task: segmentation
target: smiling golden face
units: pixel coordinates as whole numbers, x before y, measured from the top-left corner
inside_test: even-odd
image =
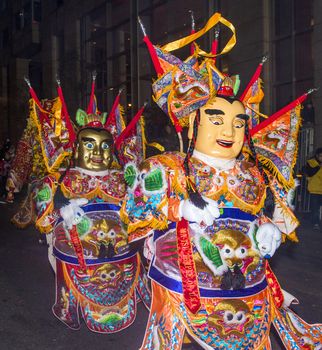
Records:
[[[78,142],[75,154],[75,163],[77,167],[88,170],[97,171],[101,171],[109,169],[111,165],[113,159],[112,148],[113,144],[113,140],[112,136],[108,131],[104,130],[97,130],[88,128],[80,131],[78,135]]]
[[[243,104],[236,99],[232,103],[221,97],[217,97],[216,99],[209,102],[200,109],[200,122],[198,128],[198,132],[195,147],[196,150],[209,156],[224,159],[232,159],[238,156],[242,148],[244,140],[246,119],[245,110]],[[194,117],[190,118],[189,138],[192,138],[192,128]]]

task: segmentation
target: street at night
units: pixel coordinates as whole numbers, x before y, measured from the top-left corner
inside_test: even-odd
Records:
[[[269,0],[0,0],[0,350],[322,350],[322,0]]]
[[[1,350],[71,350],[83,348],[94,350],[137,350],[143,338],[148,313],[141,302],[138,306],[138,311],[136,320],[129,328],[121,332],[110,335],[104,335],[92,333],[83,322],[79,331],[70,330],[52,314],[51,309],[55,294],[54,276],[47,259],[47,247],[38,243],[39,235],[33,226],[23,231],[18,229],[10,223],[10,218],[18,208],[18,202],[11,204],[0,204],[1,217],[0,215],[1,239],[0,253],[1,275],[0,295],[1,309],[0,326]],[[311,230],[308,220],[304,220],[298,231],[300,243],[296,244],[288,242],[282,246],[272,260],[271,264],[283,289],[287,290],[300,300],[300,304],[292,307],[305,321],[313,323],[320,321],[322,314],[322,293],[321,262],[322,232]],[[272,345],[274,350],[283,350],[282,345],[272,336]],[[197,345],[189,349],[200,349]]]

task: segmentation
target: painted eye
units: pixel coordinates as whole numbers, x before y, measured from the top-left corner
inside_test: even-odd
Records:
[[[210,173],[210,167],[208,166],[206,166],[202,168],[202,171],[207,174]]]
[[[235,255],[235,251],[230,247],[227,245],[225,245],[221,250],[221,254],[223,257],[224,258],[231,258]]]
[[[105,273],[101,273],[100,277],[101,277],[102,280],[107,280],[108,279],[108,275]]]
[[[247,248],[242,246],[242,247],[237,248],[235,253],[236,255],[236,257],[241,258],[245,258],[248,254],[248,250]]]
[[[225,323],[230,324],[234,322],[234,314],[230,311],[225,311],[223,318]]]
[[[94,149],[94,144],[91,142],[87,142],[86,144],[85,142],[85,147],[90,150]]]
[[[116,234],[114,230],[110,230],[108,233],[108,237],[111,238],[115,238],[116,236]]]
[[[235,321],[235,323],[240,324],[244,323],[246,319],[246,316],[244,311],[238,311],[235,315],[234,317]]]
[[[215,116],[211,116],[213,117],[209,118],[210,122],[215,125],[221,125],[223,124],[223,120],[222,118],[218,116],[217,117]]]
[[[234,123],[234,127],[237,128],[243,128],[245,126],[245,122],[242,120],[236,120]]]
[[[112,278],[116,277],[116,275],[117,275],[115,270],[114,270],[109,273],[109,277]]]
[[[104,239],[106,237],[106,233],[103,231],[99,231],[97,234],[98,239]]]
[[[110,147],[108,143],[107,142],[103,142],[101,148],[104,150],[108,150]]]

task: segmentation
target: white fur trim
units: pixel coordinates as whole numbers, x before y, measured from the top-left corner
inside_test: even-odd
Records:
[[[75,169],[81,173],[86,175],[102,177],[107,175],[110,171],[109,169],[107,170],[98,171],[94,171],[86,169],[80,168],[81,167],[76,167],[72,169],[71,170]]]
[[[292,304],[297,304],[295,305],[299,304],[299,300],[295,297],[286,291],[282,289],[282,291],[284,299],[283,303],[283,307],[288,307]]]
[[[212,157],[200,152],[196,150],[194,150],[192,156],[202,161],[213,168],[220,170],[228,170],[233,169],[236,163],[236,158],[230,159],[225,159]]]

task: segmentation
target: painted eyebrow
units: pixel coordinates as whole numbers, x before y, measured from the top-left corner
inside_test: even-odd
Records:
[[[249,118],[250,117],[246,114],[239,114],[235,116],[237,117],[235,118],[243,119],[241,120],[247,121]]]
[[[216,109],[206,109],[205,112],[206,114],[211,115],[225,115],[224,111]]]
[[[95,139],[86,137],[82,137],[82,139],[81,137],[82,141],[89,142],[95,141]]]
[[[112,144],[113,142],[113,140],[111,139],[105,139],[101,142],[104,142]]]

